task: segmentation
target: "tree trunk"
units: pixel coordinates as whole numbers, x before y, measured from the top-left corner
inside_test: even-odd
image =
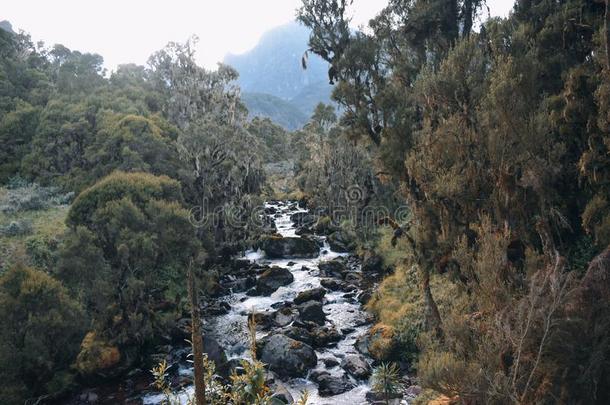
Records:
[[[442,323],[439,311],[430,289],[430,272],[420,267],[421,285],[424,298],[424,327],[426,331],[433,331],[440,337],[442,334]]]
[[[606,6],[605,13],[605,20],[604,29],[605,33],[606,63],[606,68],[610,71],[610,0],[605,1]]]
[[[194,370],[195,400],[195,405],[206,405],[205,382],[205,373],[203,359],[203,339],[201,331],[201,318],[194,278],[193,263],[191,262],[188,269],[188,295],[191,307],[192,337],[191,336],[192,346]]]

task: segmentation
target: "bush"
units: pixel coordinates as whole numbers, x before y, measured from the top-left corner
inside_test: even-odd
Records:
[[[43,187],[36,184],[24,184],[20,181],[15,183],[8,187],[0,199],[0,209],[3,213],[8,214],[26,211],[35,211],[47,209],[52,206],[69,204],[73,198],[74,193],[63,193],[58,188],[52,187]]]
[[[19,236],[27,235],[32,233],[32,225],[30,221],[26,220],[18,220],[14,221],[11,221],[8,225],[0,226],[0,236],[12,237]]]
[[[189,212],[183,208],[179,183],[167,177],[158,177],[144,173],[127,173],[115,172],[81,193],[71,207],[67,217],[69,228],[61,247],[56,273],[74,295],[80,296],[89,311],[94,314],[94,330],[108,348],[116,346],[121,353],[137,352],[122,358],[127,359],[137,358],[140,351],[166,333],[167,324],[179,315],[180,297],[185,297],[184,272],[190,260],[196,258],[201,249],[195,234],[195,229],[189,221]],[[83,346],[82,359],[89,363],[89,353],[96,353]]]
[[[46,394],[56,394],[68,388],[72,380],[69,368],[76,356],[83,335],[86,318],[80,305],[68,295],[67,290],[55,279],[43,272],[22,266],[15,266],[0,278],[0,366],[0,403],[21,403],[28,398]]]

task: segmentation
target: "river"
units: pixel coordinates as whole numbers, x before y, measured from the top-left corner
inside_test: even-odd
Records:
[[[322,303],[326,318],[325,326],[334,327],[341,333],[340,341],[323,348],[316,348],[317,364],[304,378],[292,378],[281,382],[296,400],[305,388],[309,394],[308,404],[343,404],[347,405],[366,404],[365,394],[371,389],[367,379],[357,380],[341,368],[341,361],[347,354],[359,354],[354,345],[358,337],[365,334],[370,325],[370,317],[356,298],[360,290],[350,291],[327,291]],[[231,294],[219,299],[230,305],[228,313],[206,319],[204,327],[207,336],[213,336],[225,349],[229,359],[249,359],[247,318],[249,314],[255,312],[259,314],[272,313],[283,303],[292,302],[300,292],[321,287],[321,277],[318,264],[342,257],[345,262],[350,262],[351,270],[360,273],[360,265],[356,258],[346,253],[337,253],[331,249],[325,236],[314,236],[321,246],[317,257],[304,259],[267,259],[264,252],[249,250],[242,258],[262,265],[275,266],[288,269],[295,278],[293,282],[278,289],[269,296],[250,296],[245,292]],[[291,220],[291,215],[306,211],[293,202],[285,201],[266,203],[266,209],[273,213],[277,233],[284,237],[295,237],[296,226]],[[338,395],[327,397],[320,396],[317,384],[309,378],[313,372],[324,371],[348,381],[355,387],[350,390]],[[159,395],[148,395],[143,398],[145,404],[157,404],[163,398]],[[188,387],[181,395],[184,400],[192,391],[192,387]],[[257,331],[257,338],[262,339],[270,332]],[[180,370],[184,374],[188,374],[191,370]]]

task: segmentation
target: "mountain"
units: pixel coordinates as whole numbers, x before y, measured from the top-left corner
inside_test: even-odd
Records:
[[[303,112],[291,102],[285,100],[270,94],[264,93],[242,93],[242,100],[247,107],[251,117],[259,116],[271,118],[277,124],[291,131],[301,128],[307,123],[309,115]]]
[[[2,20],[4,21],[0,21],[0,29],[1,29],[12,34],[15,34],[15,31],[14,31],[10,22],[6,20]]]
[[[265,33],[259,42],[252,50],[238,55],[228,54],[223,61],[237,70],[240,74],[239,83],[242,89],[245,103],[251,114],[268,117],[289,129],[295,129],[306,123],[316,105],[321,102],[331,103],[330,96],[333,87],[328,82],[328,64],[316,55],[309,55],[307,70],[302,68],[301,59],[308,43],[309,30],[294,21]]]

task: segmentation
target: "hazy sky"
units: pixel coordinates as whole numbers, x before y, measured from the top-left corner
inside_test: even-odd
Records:
[[[241,53],[253,47],[265,31],[294,19],[295,9],[301,4],[300,0],[187,0],[160,1],[154,0],[106,0],[102,2],[82,0],[6,0],[0,9],[0,20],[6,19],[12,23],[15,30],[22,29],[32,35],[34,41],[43,40],[48,46],[59,42],[71,49],[99,53],[104,57],[106,66],[111,69],[122,63],[132,63],[144,64],[150,54],[161,48],[169,41],[184,41],[192,34],[199,36],[198,59],[210,69],[228,53]],[[386,4],[388,0],[355,0],[352,8],[353,22],[356,26],[364,24]],[[507,15],[515,0],[488,0],[492,15]]]

